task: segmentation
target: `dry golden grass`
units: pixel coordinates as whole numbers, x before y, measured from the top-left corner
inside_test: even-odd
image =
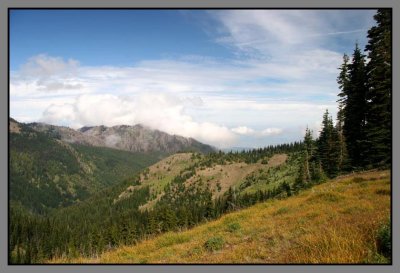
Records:
[[[261,169],[266,170],[269,168],[278,166],[285,163],[288,157],[287,154],[276,154],[271,157],[266,165],[259,163],[252,164],[248,164],[243,162],[220,165],[218,164],[214,166],[203,169],[199,168],[196,171],[196,175],[190,178],[185,182],[187,187],[198,182],[200,178],[205,182],[207,187],[212,190],[213,194],[213,199],[223,195],[230,187],[235,186],[239,186],[243,182],[247,175],[252,173]],[[219,184],[220,187],[219,191],[217,184]]]
[[[246,209],[225,215],[219,219],[182,232],[170,232],[142,242],[134,246],[126,246],[104,253],[100,257],[88,259],[82,258],[73,260],[61,259],[52,260],[51,263],[286,263],[364,263],[369,261],[371,254],[376,252],[375,237],[377,230],[390,216],[390,178],[388,170],[352,175],[330,181],[307,190],[296,196],[281,200],[271,200]],[[222,250],[208,251],[204,246],[206,241],[214,237],[221,237],[223,241]]]

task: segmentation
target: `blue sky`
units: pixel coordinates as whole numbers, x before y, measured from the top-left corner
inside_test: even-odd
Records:
[[[224,57],[232,57],[232,54],[221,45],[215,43],[200,26],[201,22],[193,22],[191,17],[206,15],[206,11],[142,10],[42,10],[35,11],[28,10],[12,11],[11,18],[11,68],[16,69],[30,57],[45,52],[49,55],[76,59],[89,66],[104,65],[131,65],[139,60],[157,59],[175,55],[200,55]]]
[[[311,128],[317,136],[323,111],[327,108],[335,117],[338,88],[335,80],[343,53],[351,54],[357,41],[364,49],[367,30],[374,25],[374,10],[12,10],[10,20],[10,115],[23,122],[39,121],[76,128],[87,125],[143,124],[173,134],[179,134],[221,147],[238,146],[257,147],[302,139],[306,125]]]

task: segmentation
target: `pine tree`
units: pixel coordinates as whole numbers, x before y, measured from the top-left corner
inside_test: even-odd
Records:
[[[306,183],[311,181],[310,165],[310,161],[312,160],[314,156],[314,152],[315,148],[314,147],[314,143],[312,135],[312,131],[307,127],[304,139],[305,151],[305,157],[304,162],[305,164],[303,172],[305,172],[305,179],[306,180],[302,181]]]
[[[329,117],[329,113],[327,109],[323,116],[322,129],[319,137],[317,142],[318,150],[318,157],[321,162],[323,169],[328,176],[332,178],[338,174],[339,166],[339,156],[340,152],[339,141],[339,137],[336,129],[333,124],[332,117]]]
[[[147,230],[148,234],[155,234],[158,230],[158,228],[156,218],[153,212],[150,212],[148,216]]]
[[[135,243],[137,239],[138,234],[137,233],[136,228],[133,224],[129,225],[129,227],[127,237],[125,243],[125,244],[129,245]]]
[[[175,213],[170,207],[166,207],[164,210],[164,216],[163,214],[164,220],[164,231],[173,230],[177,227],[177,218]]]
[[[345,138],[343,130],[345,115],[345,109],[347,101],[347,94],[349,91],[349,57],[344,53],[343,59],[343,63],[340,68],[340,73],[337,79],[337,83],[339,84],[340,91],[338,95],[339,96],[338,103],[338,107],[336,128],[338,133],[340,150],[339,155],[339,169],[344,170],[348,169],[348,157]]]
[[[370,165],[389,165],[391,160],[392,138],[391,132],[392,114],[392,58],[391,54],[392,48],[391,43],[392,13],[391,9],[379,9],[374,17],[378,25],[371,28],[368,32],[368,43],[365,50],[368,51],[368,57],[370,60],[366,67],[368,79],[367,85],[368,89],[366,96],[367,100],[367,108],[366,115],[367,122],[365,131],[367,136],[366,145],[367,153]]]
[[[365,157],[363,151],[365,139],[366,106],[366,94],[367,90],[366,83],[366,79],[365,58],[357,44],[356,45],[352,58],[352,62],[349,66],[349,77],[348,88],[344,89],[345,100],[344,115],[343,133],[346,140],[346,145],[350,162],[351,165],[355,167],[361,167],[365,165],[364,161]]]
[[[307,126],[303,142],[303,150],[302,154],[300,158],[300,167],[298,171],[297,176],[294,182],[293,188],[295,192],[298,192],[300,189],[308,187],[312,181],[313,171],[311,167],[315,160],[316,160],[315,155],[315,142],[312,136],[312,131]]]

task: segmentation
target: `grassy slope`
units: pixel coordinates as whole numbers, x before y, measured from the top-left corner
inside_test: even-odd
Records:
[[[178,153],[165,158],[152,165],[140,173],[140,185],[132,185],[128,187],[122,192],[121,192],[116,200],[117,201],[121,200],[131,195],[133,191],[149,186],[150,190],[151,197],[148,203],[142,208],[146,208],[153,205],[158,199],[162,193],[166,185],[172,181],[174,177],[180,173],[183,170],[190,165],[194,164],[197,160],[191,160],[192,153]]]
[[[314,187],[288,199],[280,200],[271,200],[246,209],[228,214],[216,220],[183,232],[171,232],[142,242],[134,246],[126,246],[104,253],[99,257],[90,259],[60,260],[50,261],[58,263],[70,262],[75,263],[358,263],[371,262],[376,251],[375,237],[377,229],[387,220],[390,214],[390,175],[388,171],[381,171],[354,175],[337,179]],[[211,238],[221,238],[223,242],[222,248],[215,251],[207,250],[204,243]]]
[[[296,158],[288,160],[288,155],[284,154],[276,154],[269,159],[268,164],[255,163],[253,164],[247,164],[243,162],[238,162],[221,165],[217,164],[210,167],[197,167],[195,175],[188,179],[184,184],[188,187],[203,181],[205,186],[211,190],[214,198],[223,195],[231,186],[240,187],[248,175],[253,175],[258,180],[259,176],[263,174],[270,177],[269,181],[265,181],[261,180],[256,183],[241,189],[244,192],[253,192],[259,189],[266,190],[278,185],[284,181],[293,181],[297,171]],[[141,210],[151,209],[163,194],[165,186],[171,182],[173,178],[186,168],[202,160],[203,157],[197,158],[193,158],[191,153],[179,153],[170,156],[149,167],[146,175],[144,170],[140,176],[141,184],[130,186],[122,192],[116,200],[120,200],[130,195],[133,191],[149,185],[151,198],[145,205],[141,206]]]

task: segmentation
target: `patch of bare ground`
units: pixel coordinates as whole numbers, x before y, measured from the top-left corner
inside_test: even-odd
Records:
[[[288,155],[286,154],[274,154],[269,160],[267,166],[270,167],[275,167],[280,165],[286,162]]]
[[[182,169],[182,165],[191,160],[192,153],[179,153],[170,156],[164,159],[149,167],[149,171],[147,175],[142,173],[140,177],[142,183],[160,177],[160,175],[177,176]]]
[[[192,153],[177,153],[166,158],[154,164],[145,170],[141,172],[140,177],[140,185],[133,185],[129,186],[126,190],[122,192],[114,202],[117,202],[122,199],[130,196],[132,192],[145,186],[150,186],[150,194],[157,196],[139,208],[142,210],[151,208],[161,197],[163,195],[160,192],[165,185],[167,184],[177,175],[188,165],[192,163]]]
[[[271,167],[275,167],[280,165],[286,162],[287,158],[287,154],[276,154],[269,159],[268,164],[265,165],[260,163],[251,164],[247,164],[243,162],[229,164],[223,165],[217,165],[204,169],[197,169],[195,175],[190,178],[185,182],[186,186],[192,185],[195,183],[202,183],[212,190],[214,199],[224,194],[230,187],[239,186],[241,182],[243,182],[246,176],[260,169],[266,170]]]
[[[10,133],[20,133],[21,129],[19,125],[16,123],[12,121],[10,121],[9,128]]]

